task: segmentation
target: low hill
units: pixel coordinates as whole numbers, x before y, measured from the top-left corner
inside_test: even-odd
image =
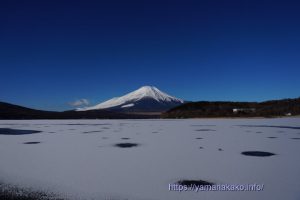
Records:
[[[187,103],[171,109],[160,116],[163,118],[193,118],[216,117],[268,117],[296,115],[300,115],[300,98],[296,98],[294,99],[288,99],[276,100],[260,102],[237,102],[221,101],[211,102],[207,101],[193,102]]]

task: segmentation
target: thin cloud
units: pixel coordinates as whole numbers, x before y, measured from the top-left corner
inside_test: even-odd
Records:
[[[82,106],[86,106],[90,104],[89,100],[85,99],[79,99],[77,100],[73,102],[71,102],[67,103],[71,106],[75,107]]]

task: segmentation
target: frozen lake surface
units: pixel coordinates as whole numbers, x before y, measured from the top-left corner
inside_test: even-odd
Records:
[[[41,190],[50,191],[71,199],[88,199],[171,200],[216,199],[241,200],[265,199],[280,200],[300,200],[300,118],[277,118],[275,119],[200,119],[178,120],[4,120],[0,121],[0,182]],[[169,184],[174,184],[184,180],[201,180],[215,184],[263,184],[263,191],[169,191]]]

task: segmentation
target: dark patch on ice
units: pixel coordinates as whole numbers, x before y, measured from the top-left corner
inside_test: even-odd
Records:
[[[269,136],[271,137],[266,137],[272,139],[278,138],[274,136]]]
[[[129,140],[131,138],[126,137],[124,137],[120,139],[124,140]]]
[[[214,185],[214,183],[203,180],[181,180],[176,183],[183,186],[192,187],[196,187],[194,186],[198,187],[205,186],[210,186]]]
[[[223,151],[223,149],[222,148],[218,148],[218,151]]]
[[[154,131],[151,133],[160,133],[158,131]]]
[[[102,124],[87,124],[75,123],[71,123],[69,124],[52,124],[55,125],[63,125],[78,126],[108,126],[113,124],[106,124],[108,123]]]
[[[285,131],[277,131],[277,133],[285,133]]]
[[[82,133],[86,134],[91,133],[96,133],[101,132],[103,131],[86,131]]]
[[[217,131],[213,129],[198,129],[194,131],[204,131],[202,132],[209,131]]]
[[[16,129],[4,128],[0,128],[0,135],[20,135],[33,134],[42,132],[43,131],[31,130],[26,130]]]
[[[47,132],[50,133],[57,133],[55,132]]]
[[[135,143],[118,143],[113,146],[115,146],[121,148],[130,148],[139,146],[139,144]]]
[[[268,152],[258,151],[245,151],[241,153],[242,155],[249,156],[264,157],[266,157],[276,155],[276,154]]]
[[[128,123],[120,123],[119,125],[121,126],[128,125],[130,124]]]
[[[296,137],[292,138],[289,138],[295,140],[300,140],[300,138]]]
[[[22,144],[38,144],[42,142],[40,142],[34,141],[36,142],[25,142]]]
[[[75,130],[77,129],[67,129],[71,131]]]
[[[261,131],[257,131],[256,133],[263,133]]]
[[[276,128],[291,129],[300,129],[300,127],[292,126],[281,126],[267,125],[237,125],[240,127],[259,127],[272,128]]]
[[[62,198],[52,192],[45,191],[39,190],[34,190],[30,188],[23,188],[21,187],[8,184],[5,184],[0,182],[0,199],[3,200],[64,200],[64,198]]]
[[[215,127],[217,125],[190,125],[192,126],[205,127]]]
[[[199,147],[199,149],[203,149],[203,147]]]
[[[102,129],[111,129],[108,127],[102,127]]]
[[[1,125],[7,126],[5,125],[10,126],[28,126],[28,124],[21,124],[7,123],[2,123],[4,124],[0,124]]]
[[[199,137],[195,139],[199,140],[204,138]]]

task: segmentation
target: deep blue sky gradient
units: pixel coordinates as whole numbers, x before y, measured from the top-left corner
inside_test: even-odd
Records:
[[[12,1],[0,1],[0,100],[35,108],[51,110],[63,110],[70,109],[67,103],[84,97],[94,104],[113,97],[122,95],[145,85],[153,85],[170,94],[188,100],[213,100],[258,101],[273,99],[300,97],[300,1],[284,1],[247,0],[233,1],[229,0],[183,1],[152,1],[63,1]]]

